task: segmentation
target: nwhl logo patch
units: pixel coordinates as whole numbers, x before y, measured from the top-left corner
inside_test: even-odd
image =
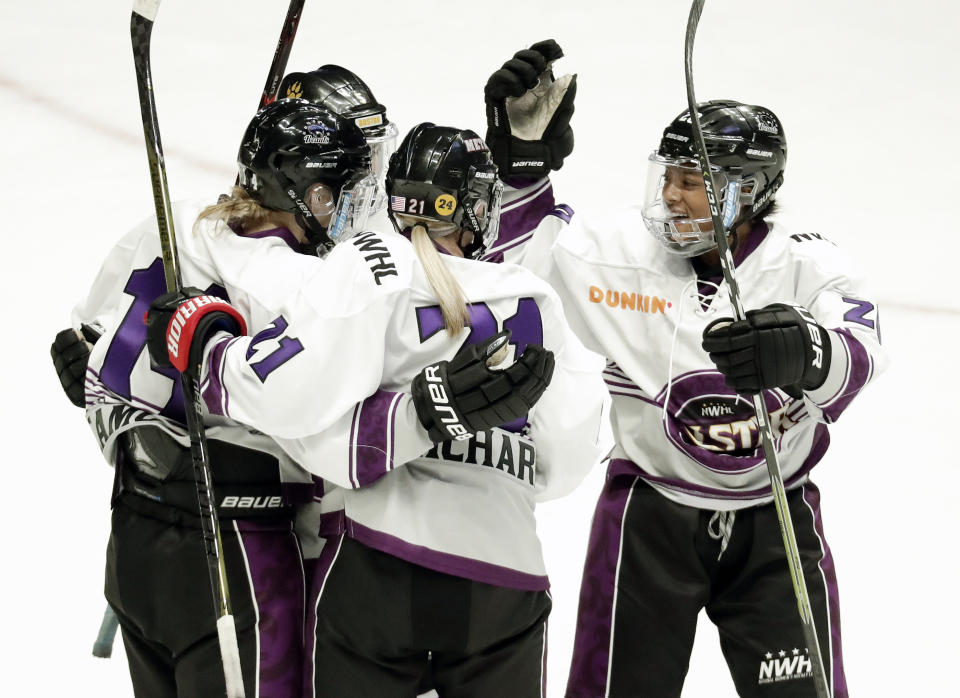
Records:
[[[767,652],[760,664],[758,684],[763,685],[778,682],[812,677],[812,662],[809,657],[807,649],[802,650],[794,648],[789,652],[782,650],[776,653]]]

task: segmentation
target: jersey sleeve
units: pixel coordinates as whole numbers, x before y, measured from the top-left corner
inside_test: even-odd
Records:
[[[278,444],[301,466],[313,474],[344,488],[359,488],[373,483],[396,468],[424,454],[432,448],[433,444],[418,419],[411,397],[406,394],[381,389],[355,406],[322,433],[299,439],[276,439]]]
[[[821,238],[794,243],[799,249],[796,279],[798,301],[808,309],[820,325],[827,329],[831,348],[831,360],[827,378],[819,388],[806,392],[806,397],[821,408],[826,422],[833,423],[867,384],[888,366],[888,357],[881,344],[879,309],[856,264],[831,243]]]
[[[368,263],[363,253],[347,243],[334,250],[317,271],[286,301],[274,307],[275,316],[268,323],[254,322],[250,329],[252,336],[234,337],[221,333],[206,345],[201,378],[201,394],[211,413],[228,417],[275,437],[297,439],[321,433],[364,399],[376,392],[381,383],[387,333],[395,309],[401,306],[409,287],[396,276],[383,277],[374,273],[373,262]],[[250,260],[246,272],[255,273],[256,260]],[[271,272],[281,277],[285,269],[280,265]]]
[[[484,255],[483,260],[497,263],[510,262],[527,266],[530,255],[539,258],[542,250],[548,249],[558,229],[557,224],[569,223],[573,215],[573,209],[566,205],[556,203],[551,181],[547,177],[533,181],[512,179],[504,182],[504,187],[497,239]]]
[[[544,309],[545,327],[548,321],[559,330],[559,341],[552,342],[556,363],[551,383],[530,413],[530,435],[537,448],[537,500],[542,501],[558,498],[570,492],[579,484],[592,468],[607,456],[613,447],[613,435],[609,416],[611,399],[602,378],[605,361],[600,355],[586,349],[566,323],[559,301],[553,296]]]

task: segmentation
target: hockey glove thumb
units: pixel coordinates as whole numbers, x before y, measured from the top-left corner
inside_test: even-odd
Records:
[[[90,354],[98,333],[89,326],[85,325],[83,329],[83,334],[73,328],[67,328],[58,333],[50,348],[51,357],[63,390],[71,403],[78,407],[85,407],[85,375]]]
[[[758,310],[747,311],[745,320],[735,321],[731,318],[723,318],[713,321],[704,329],[702,346],[725,379],[728,386],[740,393],[755,394],[764,389],[781,388],[794,395],[798,390],[812,390],[822,385],[828,374],[831,358],[831,346],[827,331],[817,323],[803,306],[775,303]]]
[[[493,356],[509,340],[510,332],[503,332],[484,342],[463,347],[451,361],[441,361],[427,366],[413,380],[411,394],[420,421],[434,442],[468,439],[478,432],[505,424],[525,416],[536,403],[550,382],[554,368],[554,354],[538,345],[529,345],[515,363],[503,370],[491,369],[488,364]]]
[[[155,364],[164,367],[173,367],[182,373],[199,365],[208,338],[217,331],[226,331],[236,335],[246,334],[245,321],[238,311],[226,301],[206,294],[196,288],[186,287],[179,291],[169,292],[158,297],[152,302],[145,318],[147,329],[147,344],[150,355]]]
[[[485,87],[485,97],[488,127],[485,139],[502,179],[510,176],[542,177],[561,167],[564,159],[573,151],[574,137],[570,122],[573,114],[576,91],[576,75],[566,75],[556,80],[552,70],[552,63],[563,56],[562,49],[553,39],[537,42],[529,49],[522,50],[491,75]]]

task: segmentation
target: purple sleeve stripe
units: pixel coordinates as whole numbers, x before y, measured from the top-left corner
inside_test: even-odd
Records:
[[[392,535],[371,529],[348,518],[346,522],[347,535],[362,544],[393,556],[436,571],[493,585],[528,591],[543,591],[549,589],[549,579],[545,576],[533,575],[502,566],[470,558],[433,550],[427,547],[410,543]]]
[[[237,337],[224,337],[215,342],[214,348],[210,351],[210,363],[206,380],[201,386],[201,395],[210,413],[222,416],[228,416],[228,397],[226,388],[223,384],[224,376],[224,354],[226,349]]]
[[[357,446],[355,437],[362,404],[358,404],[354,409],[348,447],[349,451],[348,460],[348,476],[350,481],[351,487],[356,488],[360,486],[356,474]]]
[[[561,219],[569,224],[574,214],[573,209],[567,205],[561,204],[548,214],[555,216]]]
[[[549,189],[551,192],[551,200],[552,198],[552,184],[549,179],[544,179],[541,184],[531,191],[521,195],[517,198],[506,203],[501,208],[501,214],[510,211],[523,205],[529,202]]]
[[[510,209],[501,212],[498,238],[497,243],[501,246],[514,240],[526,233],[533,231],[552,210],[554,206],[552,190],[545,189],[538,195],[519,205],[508,207]]]
[[[502,261],[502,253],[506,251],[514,248],[530,240],[533,236],[533,230],[502,245],[496,246],[490,249],[483,257],[483,261],[490,261],[490,258],[497,255],[500,255],[501,259],[497,261]]]
[[[860,391],[868,382],[873,373],[873,364],[872,357],[860,341],[847,330],[840,330],[839,336],[847,354],[848,362],[847,375],[839,395],[832,402],[821,406],[826,419],[831,422],[836,421]]]
[[[355,446],[355,479],[351,480],[355,487],[368,485],[376,481],[392,469],[393,464],[395,415],[402,393],[379,390],[358,406],[351,441]]]

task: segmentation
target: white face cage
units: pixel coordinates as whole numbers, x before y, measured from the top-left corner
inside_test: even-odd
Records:
[[[382,186],[371,172],[365,170],[358,173],[341,188],[336,207],[330,220],[327,235],[334,244],[339,244],[365,229],[370,214],[376,210],[374,206],[377,196],[383,193]]]
[[[396,151],[399,131],[395,123],[390,122],[378,129],[377,135],[369,135],[367,130],[364,131],[366,140],[371,150],[371,170],[377,184],[378,190],[375,198],[372,203],[372,213],[382,210],[386,207],[387,199],[384,183],[391,155]]]
[[[692,218],[687,213],[675,213],[664,200],[663,191],[669,174],[694,174],[699,179],[703,178],[698,164],[694,161],[674,159],[663,157],[654,152],[649,158],[645,195],[641,213],[648,230],[670,253],[684,257],[694,257],[716,247],[712,217]],[[716,188],[719,193],[724,225],[726,230],[735,222],[742,208],[741,202],[742,182],[738,177],[731,176],[712,165],[711,170]]]

